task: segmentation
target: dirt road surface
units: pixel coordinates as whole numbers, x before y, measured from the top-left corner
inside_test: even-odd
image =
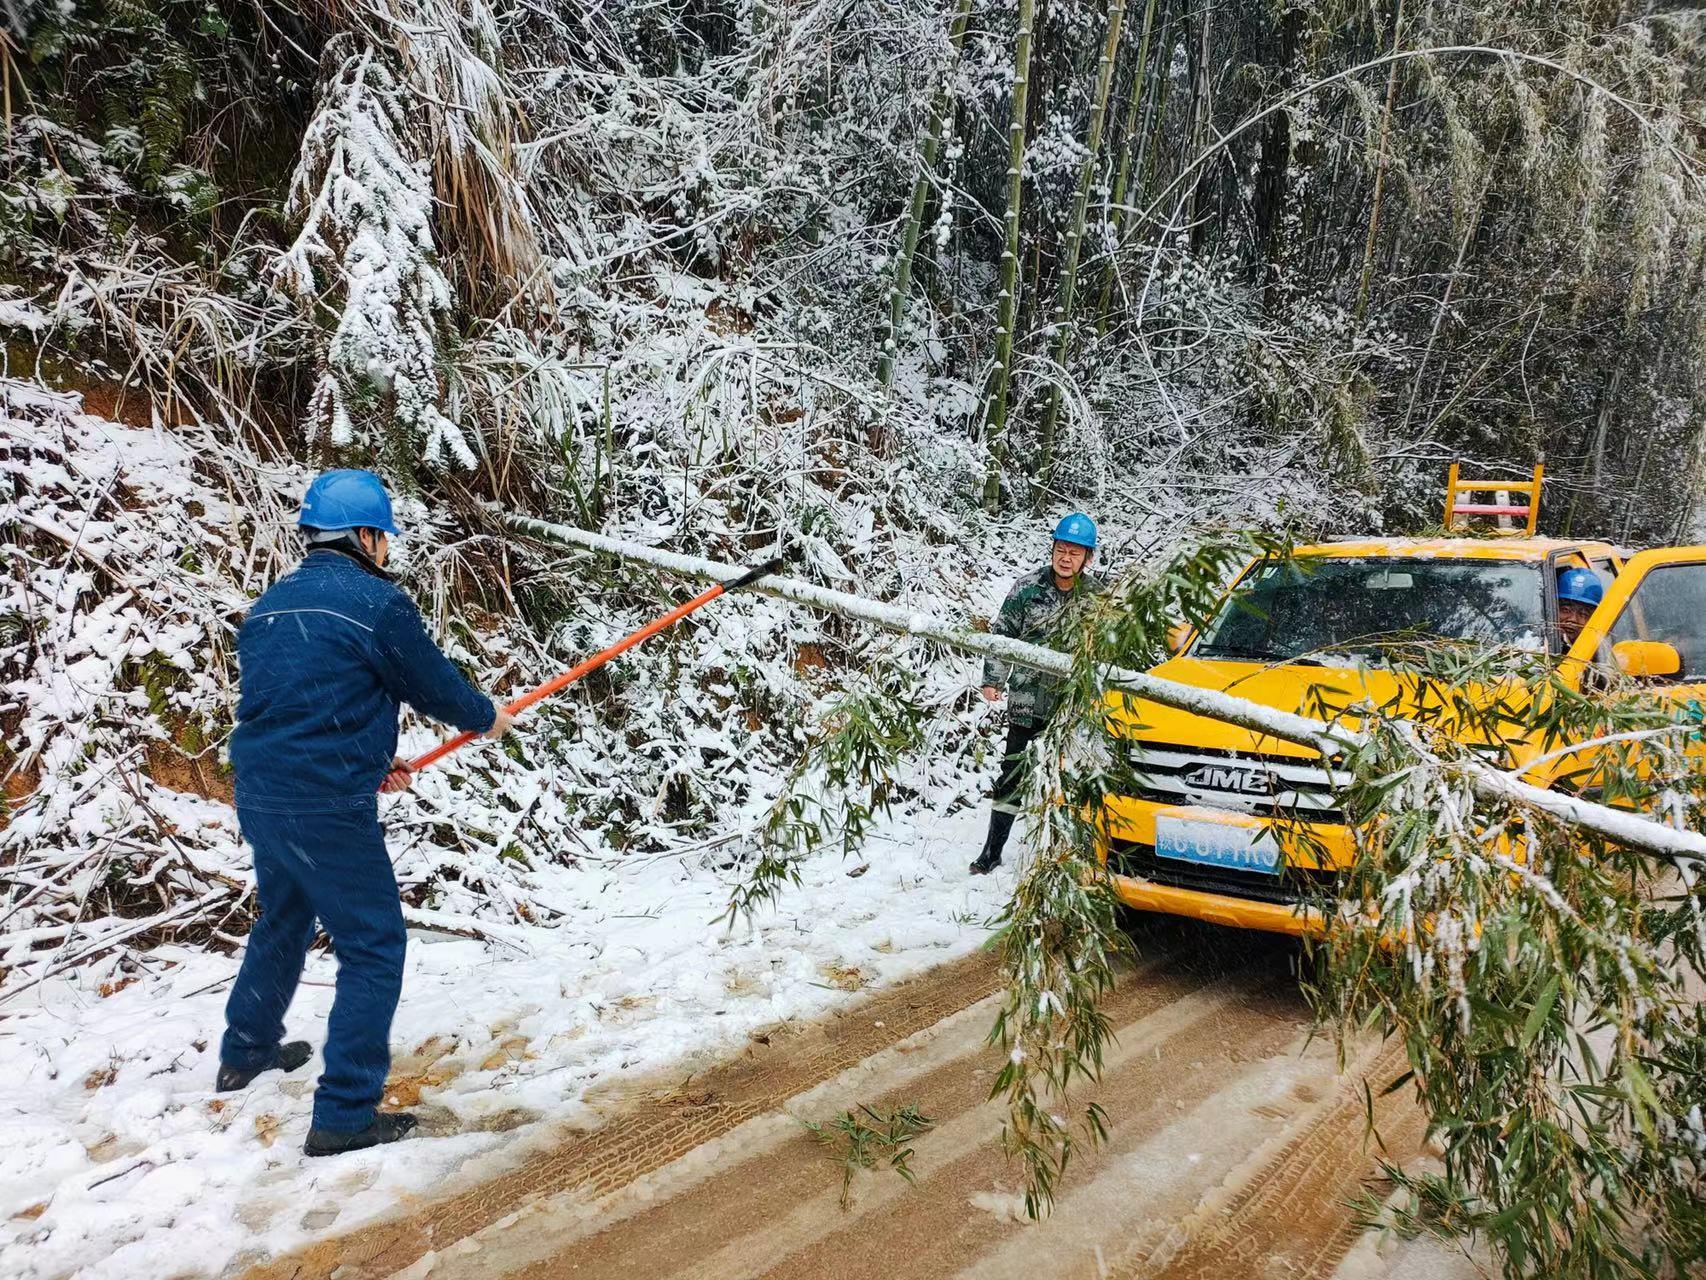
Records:
[[[1396,1050],[1371,1043],[1340,1071],[1333,1045],[1308,1037],[1309,1019],[1294,978],[1294,943],[1160,919],[1138,926],[1139,959],[1106,1006],[1118,1036],[1094,1096],[1111,1120],[1109,1141],[1073,1162],[1053,1214],[1038,1223],[1024,1218],[1020,1174],[999,1147],[1003,1110],[987,1098],[1000,1055],[984,1043],[995,1011],[998,976],[991,956],[977,955],[876,995],[820,1025],[780,1029],[755,1041],[741,1059],[683,1081],[656,1081],[604,1098],[608,1122],[529,1158],[508,1175],[250,1272],[255,1277],[533,1278],[732,1280],[736,1277],[940,1277],[1225,1280],[1333,1277],[1358,1238],[1349,1201],[1373,1189],[1377,1149],[1365,1133],[1370,1104],[1387,1154],[1408,1160],[1421,1142],[1421,1119],[1402,1094],[1379,1096],[1404,1067]],[[911,1184],[890,1170],[856,1173],[843,1207],[843,1165],[801,1125],[858,1106],[914,1105],[935,1124],[913,1144]]]

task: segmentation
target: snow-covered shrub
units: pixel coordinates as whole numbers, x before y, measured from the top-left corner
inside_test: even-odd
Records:
[[[17,790],[0,845],[7,883],[4,967],[12,991],[67,967],[115,964],[122,944],[143,945],[184,929],[207,941],[228,932],[243,899],[244,856],[230,809],[218,748],[230,726],[231,638],[249,596],[244,583],[264,580],[279,562],[277,492],[254,467],[243,507],[197,472],[196,454],[239,459],[242,453],[208,431],[130,428],[79,411],[74,397],[53,397],[6,379],[0,421],[0,470],[5,476],[7,524],[18,532],[0,610],[10,623],[0,659],[10,700],[6,773]]]
[[[327,43],[320,105],[305,135],[288,211],[301,230],[273,267],[280,285],[313,310],[324,306],[333,313],[319,376],[306,409],[312,430],[326,429],[332,447],[342,449],[358,442],[389,457],[392,467],[405,468],[417,448],[431,465],[472,467],[476,458],[463,432],[441,410],[440,366],[450,327],[451,289],[437,261],[433,224],[433,198],[426,157],[417,152],[408,102],[383,52],[342,35]],[[401,438],[389,443],[374,436],[394,422]]]

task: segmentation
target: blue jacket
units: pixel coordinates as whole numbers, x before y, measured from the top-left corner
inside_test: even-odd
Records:
[[[230,750],[238,806],[272,812],[328,812],[370,806],[396,752],[400,702],[460,730],[486,731],[497,714],[493,702],[469,684],[429,637],[418,609],[400,587],[343,552],[312,550],[299,567],[269,588],[249,611],[238,637],[240,696]]]

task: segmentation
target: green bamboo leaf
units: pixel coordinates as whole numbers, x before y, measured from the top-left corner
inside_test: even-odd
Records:
[[[1414,1070],[1405,1072],[1396,1078],[1383,1088],[1380,1096],[1385,1097],[1394,1093],[1415,1078]]]
[[[1547,983],[1524,1025],[1519,1041],[1520,1046],[1526,1050],[1534,1042],[1551,1011],[1560,992],[1560,978],[1555,974]]]
[[[1663,1111],[1663,1107],[1644,1069],[1635,1060],[1631,1059],[1624,1062],[1624,1073],[1630,1087],[1629,1095],[1636,1122],[1649,1143],[1658,1141],[1653,1119],[1653,1112]]]

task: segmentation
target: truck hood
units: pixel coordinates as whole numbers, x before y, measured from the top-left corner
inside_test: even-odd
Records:
[[[1400,682],[1379,668],[1340,668],[1306,664],[1282,665],[1176,657],[1151,670],[1153,675],[1197,688],[1222,691],[1277,710],[1323,719],[1335,709],[1365,701],[1385,706],[1400,694]],[[1268,737],[1243,728],[1134,697],[1119,697],[1112,716],[1126,735],[1139,741],[1185,745],[1195,748],[1271,756],[1311,758],[1317,753],[1304,746]]]

